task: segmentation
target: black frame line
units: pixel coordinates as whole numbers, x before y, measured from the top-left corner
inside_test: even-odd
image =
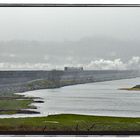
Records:
[[[124,136],[125,135],[138,135],[138,136],[140,135],[140,131],[101,131],[85,132],[74,132],[58,131],[51,131],[45,132],[29,131],[25,131],[21,132],[17,131],[0,131],[0,135],[32,135],[43,135],[50,136],[48,135],[54,136],[59,135],[64,136],[68,135],[69,136],[83,136],[92,135],[92,136],[96,135],[100,136],[107,135],[111,136],[116,135]],[[0,3],[0,7],[140,7],[140,4],[62,4],[54,3],[56,4],[48,3]]]
[[[0,3],[0,7],[140,7],[140,4],[62,4],[54,3],[56,4],[46,3]]]

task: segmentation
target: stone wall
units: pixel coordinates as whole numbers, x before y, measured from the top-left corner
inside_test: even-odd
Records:
[[[110,80],[122,79],[127,78],[131,78],[138,77],[140,76],[140,72],[138,71],[121,71],[107,70],[99,71],[95,70],[89,71],[74,71],[76,72],[68,71],[57,71],[53,70],[55,71],[0,71],[0,86],[16,84],[23,83],[25,83],[29,81],[40,79],[53,80],[51,81],[60,80],[71,80],[87,82],[94,82]]]

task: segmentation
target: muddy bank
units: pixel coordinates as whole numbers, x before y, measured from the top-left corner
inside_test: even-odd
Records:
[[[6,109],[8,110],[0,110],[0,114],[40,114],[40,112],[28,110],[10,110]]]

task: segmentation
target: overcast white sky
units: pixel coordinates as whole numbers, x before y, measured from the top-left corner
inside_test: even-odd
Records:
[[[27,40],[52,41],[77,40],[81,39],[85,37],[98,36],[109,37],[123,40],[134,39],[139,39],[140,32],[140,25],[139,27],[140,21],[139,17],[140,15],[140,8],[100,8],[96,7],[94,8],[88,7],[90,8],[65,8],[67,7],[62,8],[58,7],[58,8],[52,7],[54,8],[21,8],[15,7],[17,8],[0,8],[0,15],[1,19],[0,30],[0,40],[11,40],[15,39]]]
[[[65,66],[84,66],[85,69],[130,69],[134,68],[139,69],[140,67],[140,58],[139,54],[140,50],[140,40],[139,42],[140,34],[140,8],[119,8],[103,7],[105,8],[97,7],[88,8],[90,7],[82,8],[63,7],[55,8],[18,8],[20,7],[12,8],[7,8],[1,7],[0,10],[0,70],[7,69],[55,69],[53,68],[61,69]]]

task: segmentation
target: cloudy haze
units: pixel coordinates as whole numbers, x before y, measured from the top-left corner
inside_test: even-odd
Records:
[[[82,66],[86,69],[140,69],[140,54],[139,56],[140,48],[140,17],[140,8],[116,8],[118,7],[113,8],[109,7],[101,8],[71,8],[62,7],[56,8],[18,8],[20,7],[12,8],[6,8],[2,7],[4,8],[0,8],[0,70],[30,69],[34,70],[35,69],[47,70],[50,69],[63,69],[64,66]]]

